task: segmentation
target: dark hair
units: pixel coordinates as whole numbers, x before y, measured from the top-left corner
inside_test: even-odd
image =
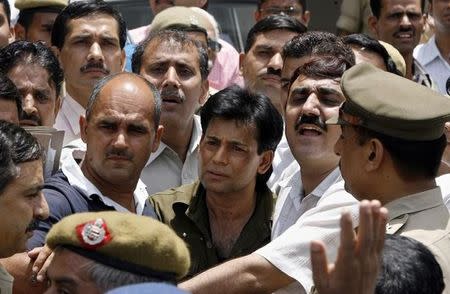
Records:
[[[11,12],[10,5],[8,0],[0,0],[0,4],[3,4],[4,10],[7,17],[8,25],[11,26]]]
[[[355,58],[352,49],[342,41],[342,39],[331,33],[315,31],[311,31],[297,36],[286,43],[283,48],[282,55],[283,59],[290,58],[301,58],[307,56],[334,56],[346,60],[347,63],[354,65],[355,63]]]
[[[19,118],[21,117],[22,109],[22,97],[15,85],[6,75],[0,74],[0,100],[12,101],[16,103]]]
[[[303,10],[304,13],[307,9],[307,1],[305,0],[298,0],[297,2],[302,6]],[[260,9],[262,4],[268,0],[259,0],[257,6],[258,4],[258,9]]]
[[[340,79],[346,70],[353,66],[353,65],[346,60],[338,57],[332,56],[325,56],[321,57],[314,57],[309,61],[298,68],[296,70],[293,74],[290,81],[290,85],[301,75],[311,78],[320,79]]]
[[[52,31],[51,40],[52,45],[61,50],[64,44],[65,38],[68,32],[68,24],[70,20],[77,19],[89,16],[104,14],[111,16],[117,21],[118,27],[118,32],[120,47],[122,49],[124,48],[127,36],[126,28],[126,24],[120,12],[109,4],[101,0],[87,0],[85,1],[79,1],[70,3],[66,8],[62,10],[55,20]]]
[[[359,144],[362,145],[370,139],[373,138],[380,140],[383,146],[389,153],[392,159],[394,166],[401,177],[406,180],[410,180],[418,177],[428,179],[436,178],[441,161],[441,157],[446,146],[446,138],[444,134],[438,139],[430,141],[414,141],[397,138],[387,135],[359,126],[355,126],[355,129],[359,136]]]
[[[86,120],[91,119],[92,111],[98,99],[100,93],[103,88],[111,81],[117,77],[124,75],[126,75],[140,79],[148,86],[152,93],[154,98],[154,112],[153,116],[155,129],[157,129],[159,125],[161,112],[161,101],[160,94],[156,87],[151,83],[141,76],[137,74],[126,72],[118,72],[120,73],[113,74],[105,77],[99,80],[94,87],[92,92],[88,100],[88,103],[86,109]]]
[[[62,84],[64,79],[64,75],[58,60],[50,48],[40,42],[33,43],[28,41],[20,40],[12,43],[0,50],[0,74],[7,75],[11,69],[19,65],[35,64],[40,66],[46,70],[49,76],[49,83],[53,82],[58,96],[60,95]]]
[[[250,30],[247,36],[245,47],[245,53],[247,53],[251,48],[256,40],[257,36],[262,33],[275,30],[285,30],[293,32],[300,34],[305,33],[307,29],[305,25],[304,25],[294,18],[284,15],[271,15],[264,18],[255,24]]]
[[[382,2],[384,0],[370,0],[370,7],[373,15],[377,18],[379,18],[381,14]],[[420,0],[421,4],[421,11],[423,14],[424,10],[425,0]]]
[[[377,40],[365,34],[353,34],[346,36],[342,37],[343,42],[348,45],[358,47],[358,49],[363,49],[370,52],[374,53],[380,56],[383,60],[386,67],[387,71],[398,75],[403,76],[397,68],[394,62],[384,46]]]
[[[37,13],[54,13],[58,14],[59,13],[63,10],[63,6],[47,6],[43,7],[39,7],[20,10],[17,21],[18,25],[19,24],[27,30],[29,28],[33,21],[34,15]]]
[[[0,120],[0,193],[2,193],[9,183],[18,175],[19,171],[16,165],[23,163],[32,161],[42,159],[42,150],[36,138],[19,126],[12,123]]]
[[[385,243],[382,257],[383,263],[382,268],[378,277],[375,292],[377,294],[442,294],[445,286],[442,271],[432,252],[423,244],[411,238],[399,235],[386,235]]]
[[[258,154],[268,150],[274,151],[281,139],[283,132],[283,121],[280,114],[267,96],[260,94],[253,93],[247,89],[240,88],[239,86],[232,86],[218,92],[210,97],[201,109],[201,124],[204,135],[212,119],[217,118],[222,118],[228,120],[233,120],[241,123],[245,125],[255,125],[255,138],[258,143]],[[257,187],[264,187],[272,172],[272,167],[263,175],[258,175],[257,180]]]
[[[149,47],[150,43],[155,42],[159,44],[167,43],[175,47],[183,49],[190,47],[194,47],[197,51],[199,58],[199,68],[201,75],[202,80],[207,80],[209,72],[208,67],[208,55],[206,51],[200,43],[188,37],[184,32],[177,30],[163,30],[155,33],[151,33],[147,38],[138,45],[135,50],[132,57],[132,71],[137,74],[139,74],[142,65],[143,57],[145,50]]]

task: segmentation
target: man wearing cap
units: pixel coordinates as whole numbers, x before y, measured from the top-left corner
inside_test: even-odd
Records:
[[[444,123],[450,119],[450,100],[426,88],[391,74],[380,71],[367,64],[360,64],[345,73],[341,85],[347,99],[342,107],[338,119],[328,122],[341,124],[342,134],[335,147],[335,153],[341,156],[340,165],[346,184],[346,189],[358,199],[378,199],[389,211],[388,218],[387,233],[404,235],[416,239],[428,247],[436,257],[442,269],[446,285],[445,293],[450,293],[450,219],[449,212],[443,202],[441,189],[436,185],[435,179],[446,142],[444,131]],[[383,87],[373,87],[382,83]]]
[[[151,35],[137,47],[133,57],[133,72],[140,74],[157,87],[161,94],[162,105],[161,118],[161,123],[164,127],[162,141],[157,151],[151,155],[141,175],[143,181],[149,189],[150,195],[170,188],[192,183],[198,179],[198,152],[202,131],[199,117],[194,114],[206,100],[208,93],[208,58],[205,50],[183,32],[175,30],[164,30]]]
[[[194,183],[152,195],[151,200],[159,219],[172,227],[185,241],[190,249],[192,265],[188,275],[194,275],[226,260],[251,253],[269,242],[274,196],[265,183],[271,174],[271,165],[274,151],[282,135],[282,117],[267,97],[249,92],[249,90],[238,87],[230,87],[211,96],[202,108],[201,119],[203,133],[199,148],[200,180]]]
[[[58,16],[55,21],[51,40],[63,69],[67,94],[63,99],[61,109],[56,119],[54,128],[65,131],[64,145],[80,137],[79,119],[85,112],[89,96],[98,80],[110,74],[121,72],[125,65],[125,54],[124,49],[126,38],[126,24],[120,13],[109,4],[103,1],[88,1],[74,2],[68,5]]]
[[[16,125],[5,121],[0,121],[0,213],[2,225],[0,229],[0,234],[2,238],[0,245],[0,258],[7,258],[18,252],[23,252],[26,248],[26,242],[32,235],[32,231],[36,226],[38,221],[48,218],[48,206],[43,194],[42,190],[44,182],[43,177],[43,156],[42,151],[38,142],[34,137],[23,129]],[[0,293],[12,294],[13,278],[0,263]]]
[[[208,79],[214,89],[219,90],[223,89],[234,84],[242,86],[244,81],[239,73],[239,54],[233,46],[218,36],[217,37],[221,47],[217,53],[212,67],[209,74]],[[149,0],[149,4],[151,8],[153,15],[157,16],[161,12],[168,8],[175,6],[196,7],[206,10],[208,5],[208,0]],[[134,44],[139,44],[148,36],[152,29],[152,24],[128,31],[131,39]]]
[[[121,286],[149,282],[157,282],[174,283],[185,276],[189,268],[190,261],[188,249],[184,243],[169,227],[150,218],[117,212],[99,212],[95,213],[80,213],[69,216],[54,225],[47,236],[46,243],[54,252],[54,256],[48,269],[47,274],[49,286],[45,293],[104,293],[110,290]]]
[[[14,29],[16,39],[25,40],[32,42],[42,41],[50,47],[51,41],[51,33],[54,21],[63,8],[67,6],[69,0],[15,0],[15,6],[19,11],[18,19]]]

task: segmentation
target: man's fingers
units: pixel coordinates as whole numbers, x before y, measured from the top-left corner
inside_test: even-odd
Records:
[[[35,261],[32,268],[33,275],[38,275],[38,274],[44,266],[45,263],[48,258],[52,253],[52,251],[49,247],[45,245],[45,246],[41,248],[40,252]]]
[[[388,218],[388,211],[385,207],[381,207],[379,211],[379,217],[378,215],[379,221],[377,231],[377,236],[375,240],[376,244],[376,249],[375,249],[380,255],[381,256],[385,241],[386,227],[387,222]]]
[[[314,284],[320,293],[321,289],[325,289],[328,287],[329,279],[328,268],[328,264],[324,245],[319,241],[312,241],[310,247],[311,255],[311,259],[313,278]]]
[[[45,261],[43,265],[37,274],[36,278],[38,282],[42,282],[44,281],[46,277],[46,273],[49,266],[54,256],[54,253],[52,252]]]
[[[358,231],[358,249],[357,253],[361,256],[367,256],[371,251],[371,247],[373,244],[373,226],[372,207],[370,202],[366,200],[362,200],[360,204],[360,221]]]
[[[37,247],[27,252],[29,258],[33,260],[36,259],[43,247]]]
[[[354,252],[356,243],[355,234],[353,227],[351,215],[349,212],[344,212],[341,217],[340,224],[341,229],[340,238],[340,245],[338,253],[338,259],[342,259],[344,264],[346,264],[353,261]]]

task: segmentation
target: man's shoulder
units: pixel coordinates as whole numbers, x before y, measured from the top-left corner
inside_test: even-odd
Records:
[[[176,215],[173,209],[173,204],[178,203],[184,204],[187,207],[196,193],[200,182],[196,182],[191,184],[185,185],[159,192],[150,196],[150,202],[153,206],[159,218],[163,221],[167,218],[172,218]]]

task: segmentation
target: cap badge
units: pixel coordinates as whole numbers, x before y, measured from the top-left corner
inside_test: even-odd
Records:
[[[91,249],[95,249],[104,245],[108,243],[112,238],[111,234],[109,233],[108,229],[104,220],[99,218],[94,221],[86,222],[88,223],[81,224],[76,227],[76,230],[78,238],[84,247]]]

